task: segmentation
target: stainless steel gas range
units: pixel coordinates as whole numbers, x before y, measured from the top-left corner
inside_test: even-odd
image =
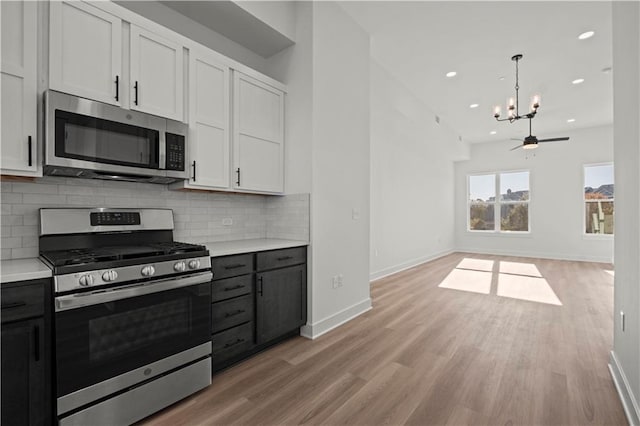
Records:
[[[100,209],[40,209],[40,258],[52,268],[54,276],[54,318],[55,388],[57,396],[57,416],[61,425],[119,425],[133,423],[211,384],[210,301],[211,262],[205,246],[173,242],[173,215],[170,209]]]

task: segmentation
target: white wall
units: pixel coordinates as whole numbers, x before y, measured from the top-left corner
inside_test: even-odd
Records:
[[[611,358],[611,366],[624,404],[632,424],[640,424],[640,213],[640,30],[640,5],[636,2],[613,2],[614,136],[614,155],[616,166],[616,211],[614,325],[614,346]],[[624,312],[626,317],[625,331],[622,331],[620,312]]]
[[[372,58],[370,66],[371,126],[371,227],[370,279],[376,279],[423,262],[454,250],[454,218],[451,212],[454,208],[454,184],[453,159],[461,159],[468,154],[468,147],[458,140],[458,136],[443,124],[436,124],[435,113]]]
[[[313,3],[313,124],[311,215],[312,255],[312,316],[305,332],[314,337],[370,308],[369,285],[369,36],[334,2]],[[331,277],[339,274],[343,276],[343,286],[336,289],[332,288]]]
[[[519,142],[507,141],[472,145],[470,160],[457,163],[455,169],[456,203],[455,215],[456,249],[462,251],[511,255],[610,262],[613,254],[613,241],[611,237],[583,235],[584,210],[583,203],[583,165],[592,163],[611,162],[613,158],[613,135],[611,126],[579,129],[554,136],[571,136],[570,141],[541,144],[535,151],[509,150]],[[529,214],[531,231],[529,235],[515,235],[474,233],[467,231],[467,175],[474,173],[530,169],[530,191],[531,197]],[[545,118],[541,115],[536,120]]]

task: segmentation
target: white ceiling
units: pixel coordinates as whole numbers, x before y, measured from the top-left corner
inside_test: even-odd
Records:
[[[528,132],[528,121],[497,123],[493,117],[493,106],[500,104],[504,113],[507,99],[514,95],[515,63],[509,58],[520,52],[525,56],[520,62],[520,113],[527,109],[532,95],[539,94],[542,99],[538,115],[533,121],[533,133],[539,137],[564,136],[574,127],[588,127],[612,123],[613,116],[612,83],[611,73],[603,73],[602,69],[611,66],[611,2],[564,2],[550,1],[528,2],[511,1],[433,2],[368,1],[364,2],[341,2],[342,7],[371,35],[372,57],[409,88],[467,141],[473,143],[524,137]],[[586,40],[578,40],[577,35],[588,30],[595,30],[595,36]],[[584,77],[584,84],[573,85],[572,80]],[[453,69],[458,75],[447,79],[445,74]],[[469,109],[471,103],[479,103],[479,108]],[[566,123],[571,118],[576,119],[574,123]],[[496,135],[488,134],[493,130],[497,131]]]

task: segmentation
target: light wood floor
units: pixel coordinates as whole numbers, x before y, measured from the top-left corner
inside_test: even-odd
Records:
[[[612,344],[613,277],[607,264],[547,260],[456,253],[372,283],[371,292],[374,309],[314,341],[297,337],[214,376],[212,386],[146,420],[148,425],[257,424],[311,424],[512,425],[622,425],[627,423],[606,364]],[[478,293],[439,287],[442,282],[444,286],[469,286]],[[518,274],[536,275],[533,264],[543,278],[532,278]],[[561,305],[522,300],[532,298]],[[507,292],[520,298],[498,296]],[[506,269],[509,274],[499,274],[501,267]],[[490,260],[474,263],[473,258]]]

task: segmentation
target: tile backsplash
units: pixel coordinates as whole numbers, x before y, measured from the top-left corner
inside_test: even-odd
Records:
[[[297,194],[282,196],[272,196],[192,191],[173,191],[162,185],[66,178],[45,176],[32,182],[1,182],[1,259],[13,259],[38,256],[38,209],[42,207],[122,207],[169,208],[173,210],[175,225],[174,238],[179,241],[198,243],[259,238],[279,238],[309,241],[309,194]],[[231,218],[231,225],[223,225],[223,218],[227,224]]]

